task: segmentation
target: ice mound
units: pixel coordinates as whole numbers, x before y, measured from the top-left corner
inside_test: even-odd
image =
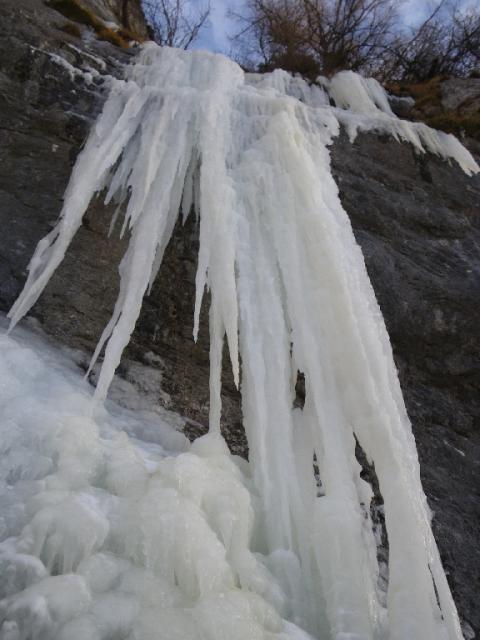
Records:
[[[266,566],[268,559],[250,551],[255,520],[255,496],[250,494],[251,479],[241,470],[219,434],[207,435],[190,446],[182,434],[174,430],[180,420],[173,413],[171,423],[159,419],[153,424],[145,424],[131,412],[114,405],[92,411],[92,390],[70,359],[38,337],[21,330],[14,338],[0,335],[0,408],[1,422],[0,501],[0,639],[5,640],[106,640],[112,638],[182,640],[308,639],[307,635],[281,618],[288,610],[287,598]],[[135,437],[156,428],[157,443],[144,442]],[[177,445],[173,451],[159,444]]]

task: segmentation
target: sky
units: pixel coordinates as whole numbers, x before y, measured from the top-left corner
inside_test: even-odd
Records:
[[[209,23],[206,28],[202,31],[198,40],[195,44],[194,48],[201,49],[208,49],[217,52],[228,53],[231,47],[229,39],[229,35],[233,34],[235,27],[228,15],[229,7],[235,10],[242,7],[243,2],[240,0],[210,0],[211,12],[209,18]],[[191,0],[192,5],[196,4],[194,0]]]
[[[210,0],[211,12],[208,25],[201,34],[194,48],[211,50],[217,52],[228,53],[231,48],[229,36],[235,32],[236,26],[234,22],[230,19],[228,13],[230,8],[234,11],[239,12],[244,4],[242,0]],[[414,25],[419,23],[427,17],[440,0],[405,0],[401,3],[400,14],[403,22],[407,25]],[[192,6],[206,4],[201,0],[190,0]],[[465,0],[465,4],[472,1],[473,0]]]

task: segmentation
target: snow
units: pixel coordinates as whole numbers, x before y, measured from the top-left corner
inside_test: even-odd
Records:
[[[93,85],[100,81],[106,83],[107,87],[114,78],[106,73],[106,62],[84,50],[79,49],[73,45],[69,45],[69,48],[92,62],[95,66],[88,65],[84,60],[82,63],[82,69],[73,65],[62,56],[36,47],[30,46],[32,51],[48,56],[55,64],[64,69],[72,82],[80,78],[86,86]]]
[[[328,147],[343,125],[352,139],[361,130],[381,131],[458,163],[469,174],[480,169],[455,137],[395,118],[380,84],[345,71],[313,87],[279,70],[264,76],[246,74],[228,58],[204,52],[189,53],[147,44],[121,81],[113,82],[110,96],[73,170],[59,223],[39,244],[32,259],[25,288],[10,312],[12,327],[28,312],[60,263],[94,193],[106,189],[106,201],[114,200],[124,218],[121,233],[130,232],[128,247],[120,267],[121,285],[115,308],[92,359],[92,368],[105,347],[93,405],[102,416],[102,404],[139,315],[143,299],[155,278],[180,210],[185,220],[193,205],[200,227],[194,327],[196,339],[205,286],[210,290],[210,433],[181,455],[159,459],[153,447],[132,439],[131,427],[105,444],[88,400],[69,390],[83,416],[62,420],[58,438],[51,435],[50,403],[42,408],[41,430],[46,429],[45,473],[50,474],[19,536],[16,551],[40,559],[47,570],[75,572],[72,581],[76,611],[67,597],[64,613],[55,613],[57,594],[48,577],[40,592],[25,590],[7,599],[8,625],[23,624],[26,610],[55,621],[75,618],[59,638],[106,638],[121,631],[97,622],[118,608],[114,621],[127,638],[163,638],[162,629],[170,628],[168,638],[244,638],[303,637],[299,627],[318,638],[345,640],[459,640],[462,631],[430,527],[430,515],[421,485],[417,454],[382,317],[331,172]],[[250,449],[249,477],[245,478],[220,437],[222,348],[226,335],[235,382],[241,387],[243,416]],[[389,548],[388,574],[377,562],[378,533],[370,520],[371,487],[362,479],[355,454],[356,440],[374,465],[383,497]],[[118,564],[106,589],[95,587],[105,548],[123,558],[129,578],[120,578]],[[306,398],[303,410],[292,408],[297,370],[305,374]],[[77,528],[62,521],[62,513],[85,523]],[[27,421],[27,440],[33,436]]]
[[[0,335],[0,405],[2,414],[0,480],[0,639],[5,640],[34,639],[97,640],[115,637],[138,639],[234,639],[309,640],[306,634],[281,618],[286,598],[267,568],[267,557],[253,555],[249,548],[257,505],[250,493],[251,479],[242,471],[219,435],[208,434],[190,446],[185,437],[176,430],[181,417],[167,412],[148,420],[111,402],[108,410],[99,406],[92,412],[91,389],[72,359],[38,336],[22,329],[14,337]],[[145,441],[145,434],[156,431],[156,442]],[[136,391],[129,389],[127,403],[131,402]]]
[[[103,59],[77,47],[72,44],[68,44],[69,48],[74,51],[82,57],[86,57],[92,61],[100,71],[107,72],[107,64]]]
[[[99,74],[97,70],[89,68],[86,70],[79,69],[73,65],[61,56],[51,52],[45,52],[51,60],[64,69],[68,74],[72,82],[79,77],[88,85],[92,84],[95,78],[99,76]],[[32,50],[39,51],[41,50],[31,47]]]

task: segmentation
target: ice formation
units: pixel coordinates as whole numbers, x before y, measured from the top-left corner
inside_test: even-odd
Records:
[[[92,601],[92,590],[108,594],[124,583],[116,554],[142,571],[126,566],[128,588],[142,596],[118,608],[128,619],[122,638],[163,638],[162,626],[173,626],[168,638],[246,638],[305,637],[300,628],[322,640],[457,640],[463,636],[430,526],[427,504],[421,486],[416,448],[400,390],[384,323],[330,169],[328,146],[344,125],[352,140],[361,129],[381,131],[459,163],[468,174],[478,171],[476,163],[455,137],[395,118],[381,85],[346,71],[312,86],[279,70],[264,76],[247,74],[223,56],[145,45],[123,81],[117,81],[73,171],[58,225],[40,242],[31,261],[26,286],[9,314],[13,325],[30,310],[63,257],[95,192],[107,189],[106,200],[119,203],[112,229],[124,213],[122,232],[130,231],[128,247],[120,266],[121,284],[115,308],[91,362],[106,348],[95,396],[103,401],[139,315],[143,298],[156,276],[180,210],[186,218],[193,207],[199,220],[200,243],[196,281],[195,336],[205,287],[210,290],[210,434],[186,453],[154,467],[127,444],[111,445],[98,440],[93,422],[81,420],[58,437],[58,469],[46,478],[30,512],[40,510],[6,551],[42,561],[24,583],[27,588],[4,601],[10,616],[2,629],[4,639],[29,606],[52,599],[52,619],[74,619],[59,638],[110,638],[101,599]],[[244,421],[249,443],[251,479],[247,483],[227,453],[220,435],[222,348],[226,336],[235,380],[241,386]],[[371,488],[361,477],[355,454],[356,441],[374,465],[383,497],[389,548],[387,593],[380,588],[375,532],[370,517]],[[305,373],[306,397],[304,409],[292,409],[297,371]],[[65,580],[73,602],[58,600],[51,580]],[[101,491],[95,482],[106,449],[114,451],[112,467],[103,470]],[[77,529],[64,521],[67,513],[83,522]],[[92,445],[78,446],[74,438],[92,438]],[[66,612],[85,603],[85,615]],[[151,608],[142,615],[143,597]],[[85,496],[85,483],[95,488]],[[46,577],[52,569],[63,576]],[[186,619],[173,612],[180,607]]]
[[[0,429],[0,638],[4,640],[204,640],[308,640],[308,635],[280,617],[286,609],[285,595],[267,567],[267,558],[251,553],[250,546],[256,506],[247,465],[229,455],[226,445],[219,434],[207,434],[190,448],[185,437],[174,429],[180,417],[165,411],[163,417],[128,411],[113,403],[92,413],[91,389],[69,357],[30,332],[21,331],[14,338],[0,335],[0,406],[2,418]],[[121,385],[123,405],[140,402],[133,389]]]

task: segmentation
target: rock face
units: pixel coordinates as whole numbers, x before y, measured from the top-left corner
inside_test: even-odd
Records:
[[[480,525],[480,439],[478,420],[480,413],[480,363],[477,356],[480,346],[480,178],[468,179],[457,168],[429,156],[417,156],[411,147],[371,135],[360,137],[352,147],[342,136],[333,147],[332,161],[343,204],[350,216],[356,237],[363,250],[368,271],[387,325],[409,415],[412,421],[420,458],[423,484],[434,514],[434,530],[460,611],[478,633],[480,629],[480,619],[475,595],[479,587],[480,561],[477,548]]]
[[[389,86],[391,106],[395,113],[402,118],[424,122],[430,126],[457,135],[475,153],[480,154],[480,78],[458,78],[437,76],[425,82],[414,84],[393,84]]]
[[[450,78],[441,83],[441,103],[444,110],[449,111],[457,110],[461,115],[477,114],[480,113],[480,78]]]
[[[343,205],[349,214],[390,333],[399,374],[418,445],[424,485],[434,516],[434,528],[462,620],[480,632],[480,615],[476,602],[480,569],[478,534],[480,527],[480,438],[478,429],[480,373],[480,316],[478,303],[480,291],[480,177],[468,178],[458,168],[431,156],[417,156],[409,146],[373,135],[361,135],[352,146],[342,135],[332,148],[332,162]],[[2,235],[0,246],[0,308],[6,312],[23,286],[26,266],[38,240],[51,229],[61,208],[61,200],[74,160],[109,89],[102,81],[103,74],[117,74],[133,53],[92,37],[81,40],[62,31],[65,17],[36,0],[1,0],[0,9],[0,212]],[[178,226],[166,254],[162,270],[144,307],[125,360],[142,361],[161,370],[162,387],[157,399],[186,416],[185,431],[192,437],[206,430],[208,411],[208,328],[204,309],[198,344],[192,343],[194,279],[198,241],[196,222],[191,218],[185,227]],[[105,236],[110,213],[96,200],[65,259],[32,313],[56,339],[91,353],[113,307],[118,285],[117,266],[124,249],[121,240]],[[247,450],[242,430],[239,398],[226,363],[224,370],[224,432],[233,451],[245,455]],[[74,70],[90,68],[90,76]],[[72,69],[55,56],[73,64]]]
[[[48,5],[61,13],[66,17],[85,25],[91,22],[95,23],[98,19],[106,28],[117,30],[127,29],[133,37],[141,40],[148,39],[149,33],[141,5],[141,0],[45,0]]]

